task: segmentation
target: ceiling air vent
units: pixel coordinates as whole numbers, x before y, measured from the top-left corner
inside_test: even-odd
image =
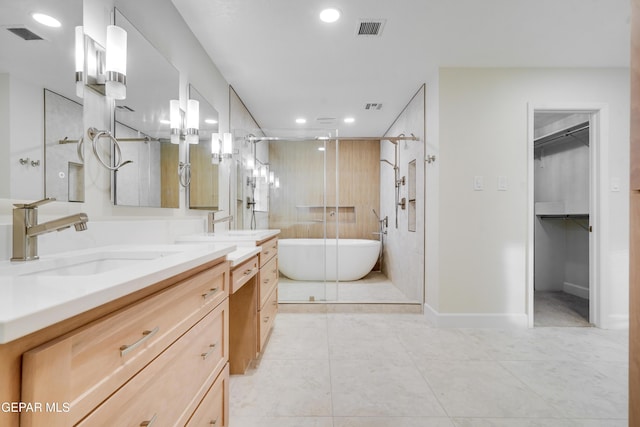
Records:
[[[316,118],[316,121],[322,124],[331,124],[335,123],[337,119],[335,117],[325,116],[321,116]]]
[[[43,40],[43,38],[34,33],[28,29],[24,27],[8,27],[7,30],[27,41],[34,40]]]
[[[380,36],[386,20],[378,19],[368,19],[366,20],[362,20],[358,22],[356,35],[360,36]]]
[[[382,103],[367,103],[365,106],[365,110],[381,110],[382,108]]]
[[[127,112],[135,112],[135,110],[130,107],[126,105],[116,105],[115,109]]]

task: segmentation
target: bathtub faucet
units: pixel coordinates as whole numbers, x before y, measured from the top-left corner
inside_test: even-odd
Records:
[[[88,216],[84,213],[75,214],[60,218],[40,224],[38,224],[38,207],[49,202],[55,201],[55,198],[46,198],[42,200],[26,204],[14,204],[13,215],[13,252],[12,261],[25,261],[38,259],[38,252],[37,237],[42,234],[65,229],[74,226],[76,231],[83,231],[87,229]]]

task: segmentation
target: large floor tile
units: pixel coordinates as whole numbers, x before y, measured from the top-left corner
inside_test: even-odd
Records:
[[[603,330],[594,328],[536,328],[534,330],[537,335],[545,338],[561,349],[562,354],[558,356],[557,360],[566,360],[618,362],[626,363],[628,360],[628,345],[626,341],[615,342],[612,338],[620,335],[616,334],[608,334],[609,338],[603,333]]]
[[[563,417],[570,418],[590,418],[623,419],[627,418],[627,399],[626,365],[605,362],[555,361],[523,362],[501,362],[509,371],[532,389],[545,400],[556,407]]]
[[[334,427],[455,427],[453,423],[447,418],[437,417],[439,418],[429,417],[334,417]]]
[[[627,427],[627,420],[570,419],[547,419],[543,418],[537,419],[507,418],[453,418],[454,427]]]
[[[438,417],[446,415],[426,382],[414,366],[389,360],[331,360],[331,377],[333,408],[335,416],[357,417],[362,416],[425,416]]]
[[[432,388],[437,397],[449,415],[453,417],[516,417],[531,418],[537,417],[558,418],[558,412],[497,362],[493,361],[423,361],[417,365]]]
[[[230,414],[232,419],[236,416],[254,417],[269,416],[292,416],[299,417],[332,416],[329,360],[281,360],[277,359],[267,360],[263,359],[258,369],[250,370],[246,376],[232,376],[230,383]]]
[[[412,328],[410,329],[398,330],[397,334],[404,348],[414,360],[486,360],[490,358],[485,349],[475,341],[457,329],[449,328]]]
[[[566,352],[558,341],[554,337],[550,337],[533,329],[508,329],[504,330],[496,329],[462,329],[461,331],[473,341],[477,345],[483,349],[490,359],[497,360],[557,360],[566,356]]]
[[[292,318],[291,315],[284,314],[278,316],[261,360],[276,359],[328,359],[329,352],[326,315],[316,314],[309,314],[308,317],[304,316],[297,316]]]
[[[334,427],[333,420],[331,417],[261,417],[243,417],[237,416],[232,418],[229,427]]]

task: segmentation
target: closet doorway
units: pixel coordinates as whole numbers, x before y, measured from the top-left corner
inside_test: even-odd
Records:
[[[598,277],[599,231],[597,226],[601,204],[599,187],[602,162],[598,154],[602,144],[601,121],[602,113],[600,108],[534,108],[530,110],[529,143],[530,212],[529,301],[529,326],[534,327],[552,326],[556,327],[597,326],[599,322],[600,291]]]

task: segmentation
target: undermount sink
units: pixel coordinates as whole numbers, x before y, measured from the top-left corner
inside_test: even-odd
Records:
[[[35,275],[44,276],[79,276],[94,275],[113,271],[119,269],[136,265],[180,252],[181,251],[141,250],[106,250],[88,253],[79,253],[24,262],[14,263],[8,267],[0,268],[0,275],[23,276]]]

